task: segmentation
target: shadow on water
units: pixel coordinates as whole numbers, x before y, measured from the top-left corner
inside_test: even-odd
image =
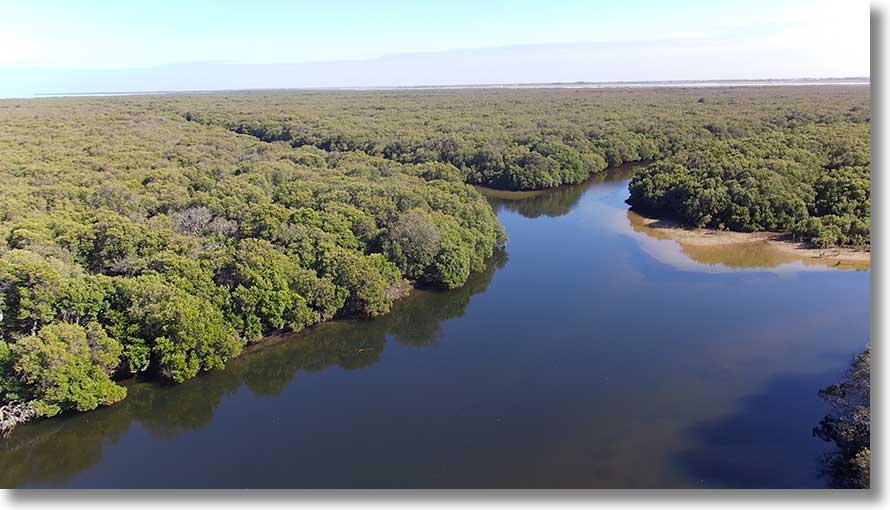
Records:
[[[591,188],[597,185],[608,182],[620,182],[630,179],[636,171],[648,163],[628,163],[606,171],[596,173],[584,182],[574,185],[568,185],[546,190],[530,191],[506,191],[477,187],[488,200],[496,214],[503,210],[515,211],[524,217],[533,219],[541,216],[552,217],[559,217],[567,214],[577,206],[582,196]]]
[[[225,398],[237,394],[243,386],[257,397],[270,397],[278,395],[291,385],[300,372],[316,372],[338,368],[345,370],[361,370],[379,362],[389,338],[406,346],[425,347],[433,345],[441,339],[441,322],[463,316],[471,297],[487,288],[496,270],[507,263],[506,252],[497,252],[489,261],[486,270],[472,275],[465,286],[451,291],[418,290],[394,305],[391,313],[379,319],[339,321],[324,323],[297,335],[270,338],[267,345],[259,344],[252,351],[230,362],[224,370],[216,370],[179,385],[136,383],[128,385],[128,397],[118,404],[82,414],[62,416],[19,427],[6,441],[0,442],[0,487],[18,487],[35,484],[62,485],[83,471],[102,462],[104,445],[118,443],[136,423],[155,438],[172,439],[186,432],[202,430],[212,421],[216,410]]]
[[[819,475],[824,471],[824,454],[828,448],[824,442],[812,436],[812,430],[827,411],[826,405],[818,396],[818,391],[839,379],[844,369],[840,367],[836,370],[812,374],[785,374],[772,377],[760,392],[741,399],[739,411],[714,422],[697,426],[688,433],[694,447],[678,454],[676,461],[680,467],[705,486],[719,488],[825,488],[830,482]],[[812,470],[800,469],[811,464]]]

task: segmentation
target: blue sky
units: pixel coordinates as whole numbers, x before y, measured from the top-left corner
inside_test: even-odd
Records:
[[[516,1],[251,1],[88,1],[69,2],[0,0],[0,97],[50,92],[217,89],[255,87],[440,85],[473,83],[760,78],[869,75],[869,3],[858,0],[645,1],[641,0],[599,1],[520,0]]]

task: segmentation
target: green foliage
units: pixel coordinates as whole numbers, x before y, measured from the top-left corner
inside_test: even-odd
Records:
[[[23,383],[16,375],[14,370],[15,366],[15,359],[11,347],[7,342],[0,340],[0,401],[7,402],[21,401],[28,397],[27,388]]]
[[[115,339],[110,337],[101,325],[97,322],[88,322],[84,329],[91,355],[92,363],[109,375],[113,374],[119,365],[123,349],[122,345]]]
[[[391,300],[387,294],[387,290],[397,284],[402,277],[395,265],[384,258],[381,254],[361,255],[351,251],[340,249],[335,249],[326,254],[323,264],[323,270],[326,275],[332,278],[333,283],[348,290],[349,296],[344,305],[345,313],[372,316],[378,316],[389,312],[392,304]]]
[[[690,226],[746,231],[765,230],[793,232],[797,238],[821,245],[868,245],[870,176],[868,88],[799,88],[764,89],[568,91],[564,90],[399,92],[378,92],[322,95],[269,93],[256,100],[230,96],[225,107],[215,100],[190,99],[181,102],[180,113],[189,120],[296,147],[326,151],[338,158],[359,153],[400,164],[412,164],[410,172],[429,180],[459,180],[507,190],[534,190],[581,182],[606,168],[629,162],[656,161],[660,163],[637,178],[631,188],[631,205],[659,214],[670,215]],[[806,222],[812,216],[825,219],[821,222]],[[388,168],[378,163],[372,173]]]
[[[416,208],[403,212],[387,230],[384,242],[384,251],[389,259],[394,261],[406,277],[417,279],[421,278],[430,273],[429,268],[442,248],[442,233],[431,213],[422,209]]]
[[[576,95],[560,91],[535,90],[518,92],[496,91],[461,91],[393,94],[385,93],[311,95],[295,94],[268,94],[254,100],[239,98],[221,108],[218,102],[207,102],[197,97],[181,103],[180,114],[190,121],[221,127],[268,142],[285,142],[295,148],[319,150],[329,154],[359,153],[407,166],[407,172],[430,180],[462,181],[508,190],[540,189],[578,183],[609,166],[657,158],[661,150],[655,133],[643,132],[635,119],[612,122],[606,131],[602,123],[614,109],[623,107],[623,101],[609,102],[610,111],[604,112],[598,97],[590,94]]]
[[[318,320],[318,313],[313,313],[306,298],[298,290],[308,291],[313,285],[311,280],[316,278],[314,272],[300,268],[296,261],[277,250],[269,241],[245,238],[234,249],[229,262],[220,268],[217,279],[221,285],[231,290],[233,313],[243,323],[242,336],[249,340],[258,339],[264,333],[289,327],[292,331],[298,331]],[[327,312],[338,304],[322,302],[315,303]],[[330,297],[335,300],[343,295],[334,290]]]
[[[640,210],[671,216],[689,226],[744,231],[762,230],[791,232],[798,239],[822,246],[842,245],[865,246],[869,244],[870,220],[870,180],[867,148],[869,132],[868,122],[850,123],[843,117],[832,122],[810,123],[797,122],[790,128],[773,126],[756,134],[727,138],[706,138],[675,149],[663,160],[651,165],[636,175],[631,182],[629,203]],[[835,141],[845,137],[862,142],[853,146]],[[853,162],[862,166],[837,166]]]
[[[656,161],[631,184],[631,203],[676,215],[691,225],[742,230],[792,230],[801,238],[820,244],[867,244],[869,233],[869,109],[867,88],[791,87],[782,89],[648,90],[493,90],[308,93],[280,92],[15,100],[0,101],[0,365],[0,403],[18,399],[41,399],[44,412],[85,408],[112,401],[118,394],[105,383],[109,375],[152,374],[179,381],[227,364],[248,342],[279,329],[299,330],[337,316],[386,314],[407,279],[418,285],[452,288],[465,285],[507,239],[489,204],[471,184],[510,189],[540,189],[580,182],[622,163]],[[57,364],[36,364],[42,353],[63,353]],[[64,386],[71,377],[84,382],[83,390]]]
[[[168,101],[126,98],[0,101],[0,275],[0,404],[16,400],[39,400],[45,414],[96,407],[119,396],[104,383],[110,378],[142,373],[179,382],[227,364],[249,342],[278,330],[296,331],[340,315],[377,316],[388,312],[406,276],[419,284],[454,287],[467,281],[466,269],[484,270],[486,258],[507,240],[486,200],[467,183],[465,170],[419,150],[410,157],[386,158],[383,149],[367,153],[330,150],[349,145],[345,140],[318,147],[281,142],[288,130],[275,125],[252,127],[264,141],[193,121],[178,114],[185,95]],[[416,231],[418,245],[393,241],[412,232],[414,217],[430,220],[429,228]],[[34,364],[40,356],[60,353],[63,345],[72,346],[60,366]],[[449,254],[460,271],[442,272],[439,260]],[[64,386],[78,371],[82,389]]]
[[[152,361],[163,376],[179,382],[195,376],[199,371],[224,367],[226,361],[241,353],[242,342],[221,311],[212,304],[165,282],[159,276],[146,275],[124,280],[120,284],[128,306],[122,320],[126,323],[122,329],[136,336],[127,338],[126,344],[132,343],[136,345],[135,350],[127,351],[130,356],[145,356],[146,348],[150,348]]]
[[[16,393],[17,399],[26,399],[32,402],[41,415],[52,416],[64,410],[84,411],[116,402],[125,396],[126,390],[112,382],[106,372],[106,366],[118,364],[114,354],[120,352],[120,345],[108,338],[98,324],[92,323],[86,329],[76,324],[60,323],[42,327],[37,335],[22,338],[10,346],[0,347],[0,365],[5,365],[3,388],[5,393]],[[23,387],[16,388],[9,382],[10,378],[17,378]]]
[[[3,296],[0,302],[2,318],[0,322],[3,331],[22,331],[34,334],[40,326],[54,320],[54,304],[59,297],[62,278],[60,264],[55,260],[43,257],[31,251],[16,249],[12,249],[0,256],[0,292]]]

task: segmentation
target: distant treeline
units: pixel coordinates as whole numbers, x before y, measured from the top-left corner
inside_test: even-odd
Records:
[[[185,119],[218,126],[267,141],[317,148],[327,152],[359,152],[397,162],[437,164],[427,177],[438,176],[506,190],[533,190],[581,182],[597,172],[629,162],[656,161],[632,182],[630,203],[641,210],[673,217],[689,226],[742,231],[791,231],[799,239],[821,245],[869,245],[870,211],[869,86],[834,86],[830,87],[640,90],[493,90],[309,93],[271,93],[247,96],[204,96],[182,101],[178,106]]]
[[[282,141],[294,147],[310,146],[329,152],[358,152],[406,164],[440,163],[434,171],[462,181],[507,190],[533,190],[578,183],[609,167],[658,158],[665,143],[661,134],[637,124],[631,116],[619,116],[627,101],[614,94],[575,94],[571,91],[476,91],[415,91],[324,94],[270,94],[251,97],[201,98],[183,102],[181,113],[186,119],[219,126],[269,142]],[[607,108],[597,107],[605,99]]]

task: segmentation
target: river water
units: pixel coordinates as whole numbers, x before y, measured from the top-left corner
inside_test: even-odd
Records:
[[[626,207],[628,169],[599,175],[583,185],[536,193],[491,193],[490,200],[511,239],[505,253],[497,255],[487,271],[473,276],[466,287],[448,292],[416,291],[381,320],[328,322],[292,338],[280,338],[216,371],[180,385],[130,384],[128,399],[111,407],[22,426],[0,445],[0,487],[23,487],[626,488],[822,487],[821,458],[827,446],[810,433],[827,409],[816,392],[841,377],[851,358],[869,342],[869,271],[837,269],[766,255],[755,249],[695,252],[636,226]]]

